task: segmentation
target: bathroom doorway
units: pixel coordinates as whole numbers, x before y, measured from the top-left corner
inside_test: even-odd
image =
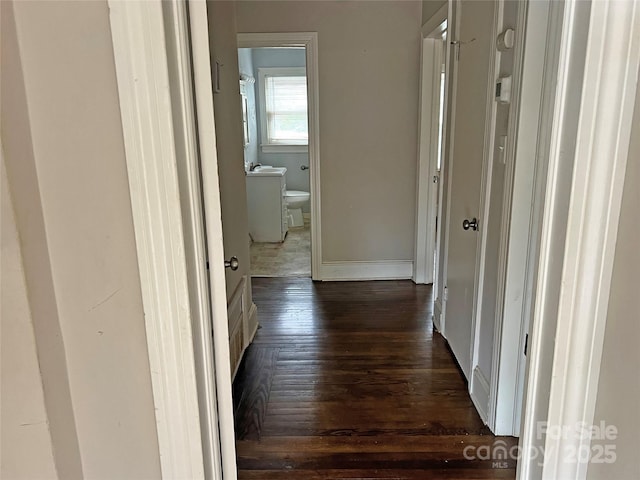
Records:
[[[315,277],[318,270],[315,266],[319,255],[319,180],[317,126],[317,83],[314,50],[315,34],[238,34],[238,59],[244,139],[244,165],[246,177],[248,215],[249,219],[251,277]]]

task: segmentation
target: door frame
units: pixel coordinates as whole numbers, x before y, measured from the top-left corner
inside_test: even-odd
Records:
[[[564,4],[556,90],[552,93],[554,100],[541,236],[534,313],[532,320],[527,387],[520,451],[529,453],[518,462],[518,479],[586,479],[589,461],[571,461],[569,452],[590,451],[590,439],[579,435],[540,436],[540,422],[545,422],[549,431],[593,425],[620,211],[640,64],[640,10],[636,2],[586,2],[567,0]],[[531,452],[539,453],[543,447],[546,452],[542,466]],[[581,84],[580,98],[575,102],[576,83]]]
[[[236,478],[228,341],[219,196],[215,195],[217,176],[206,6],[204,0],[189,0],[188,28],[180,28],[178,34],[190,45],[198,119],[197,129],[204,179],[215,182],[203,191],[210,264],[212,323],[190,318],[188,282],[180,194],[200,203],[195,191],[180,192],[173,141],[172,109],[168,90],[167,57],[161,0],[129,2],[109,1],[110,15],[138,259],[163,478]],[[579,0],[565,1],[557,89],[554,106],[540,248],[539,267],[533,319],[521,451],[529,452],[541,444],[536,438],[537,422],[549,419],[549,428],[575,425],[575,420],[593,422],[613,261],[640,59],[640,38],[634,34],[640,27],[640,10],[630,2],[591,2],[590,22],[578,14],[588,6]],[[222,453],[220,463],[210,472],[205,471],[197,372],[206,360],[194,348],[195,329],[210,340],[209,327],[213,328],[214,372],[210,372],[218,423],[209,418],[211,430],[218,433]],[[545,458],[541,476],[535,472],[536,459],[529,455],[519,461],[518,478],[586,478],[586,464],[568,464],[556,453],[583,446],[584,439],[559,437],[542,443],[552,454]],[[572,79],[584,82],[580,110],[567,109]],[[567,151],[562,149],[567,136],[577,138],[571,175],[560,174],[567,163]],[[577,32],[588,33],[583,73],[571,56],[585,44],[575,41]],[[558,262],[557,245],[563,239],[564,262]],[[566,231],[559,240],[554,224],[564,223]],[[569,189],[569,205],[563,205],[558,196]],[[554,338],[550,343],[544,329],[550,329]],[[615,128],[595,128],[605,123]]]
[[[538,148],[538,140],[546,126],[541,126],[540,118],[544,114],[543,105],[544,87],[551,88],[552,84],[545,84],[557,67],[557,59],[553,57],[554,44],[553,27],[557,22],[548,2],[525,0],[520,6],[516,28],[516,48],[513,76],[514,93],[509,118],[508,137],[505,154],[508,166],[505,176],[504,202],[501,226],[500,271],[497,296],[488,418],[489,425],[495,434],[518,436],[522,411],[526,361],[525,349],[531,309],[529,290],[534,266],[529,260],[535,253],[542,223],[534,213],[544,200],[535,194],[541,180],[538,174],[543,162],[540,155],[536,155]]]
[[[533,214],[544,200],[535,194],[540,178],[537,174],[542,164],[541,155],[536,155],[538,135],[542,135],[544,127],[539,128],[543,94],[543,78],[548,78],[554,70],[554,59],[547,55],[547,48],[553,49],[555,45],[547,36],[550,11],[548,2],[532,2],[525,0],[519,5],[515,26],[516,35],[512,73],[513,83],[507,132],[507,141],[504,147],[505,169],[502,211],[492,213],[500,216],[500,238],[498,248],[498,272],[495,311],[491,313],[494,323],[492,345],[491,376],[487,380],[478,366],[481,331],[487,314],[483,310],[483,283],[480,279],[476,308],[476,330],[474,334],[474,356],[472,363],[471,395],[482,416],[494,434],[518,436],[522,409],[526,357],[524,353],[531,311],[530,296],[532,275],[535,265],[529,260],[535,253],[541,226],[540,218]],[[486,226],[490,213],[491,179],[493,166],[489,165],[487,190],[484,210],[481,215]],[[488,247],[485,227],[482,242],[480,278],[484,277],[486,252]],[[495,162],[493,147],[489,158]],[[501,14],[499,23],[507,26]]]
[[[110,18],[140,278],[159,448],[160,465],[163,478],[237,478],[225,278],[219,189],[206,5],[205,0],[125,2],[109,0]],[[178,164],[184,161],[191,176],[181,190]],[[189,140],[182,151],[178,151],[175,128]],[[169,78],[169,68],[176,68],[179,80],[172,85]],[[172,109],[172,88],[183,116]],[[168,51],[168,42],[175,42],[175,51]],[[184,202],[195,208],[186,212]]]
[[[440,180],[437,172],[438,154],[437,146],[438,142],[440,110],[441,67],[444,54],[441,36],[444,30],[443,25],[447,19],[448,7],[446,3],[423,25],[421,40],[421,85],[419,98],[420,112],[418,120],[418,130],[419,134],[418,147],[417,180],[416,234],[414,256],[413,281],[417,284],[434,284],[437,277],[434,270],[434,258],[438,251],[436,235],[436,217],[441,218],[442,206],[437,203],[438,190],[436,182]],[[437,269],[437,259],[435,263]]]
[[[322,261],[321,234],[321,197],[320,168],[319,97],[318,44],[318,32],[296,32],[292,33],[237,33],[237,48],[282,47],[305,47],[306,62],[308,109],[308,131],[309,135],[308,144],[311,207],[311,276],[313,280],[322,280],[321,265]]]

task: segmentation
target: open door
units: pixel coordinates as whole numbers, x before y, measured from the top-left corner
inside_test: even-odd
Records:
[[[490,77],[493,73],[493,31],[495,2],[464,0],[458,3],[458,27],[452,39],[453,57],[457,63],[457,74],[454,121],[449,170],[450,170],[448,256],[446,286],[446,306],[445,335],[465,376],[470,379],[473,323],[475,298],[477,283],[477,264],[480,242],[479,232],[482,227],[482,220],[479,216],[481,203],[484,156],[487,120],[487,103],[489,96]]]
[[[213,347],[215,371],[215,395],[208,404],[200,406],[205,409],[217,409],[218,435],[216,445],[220,450],[214,454],[222,463],[214,466],[215,478],[237,478],[232,394],[231,393],[232,380],[227,302],[227,281],[226,270],[230,263],[225,264],[222,222],[222,212],[218,166],[211,69],[210,64],[209,31],[207,20],[207,6],[203,0],[190,0],[188,4],[193,80],[200,165],[203,186],[202,195],[206,228],[206,245],[207,251],[211,308],[211,332],[213,336]],[[215,471],[221,467],[221,471]]]
[[[421,83],[419,129],[420,135],[418,147],[419,152],[417,178],[418,182],[416,226],[415,258],[413,280],[417,284],[435,284],[435,260],[438,249],[439,229],[440,170],[442,145],[444,97],[444,60],[447,22],[445,9],[443,9],[444,18],[427,36],[422,38]],[[441,328],[437,316],[434,320],[437,329]]]

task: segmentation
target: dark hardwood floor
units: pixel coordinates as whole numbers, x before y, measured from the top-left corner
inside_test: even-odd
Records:
[[[415,286],[411,281],[315,283],[308,279],[281,279],[253,278],[253,292],[261,326],[240,367],[234,383],[234,397],[239,479],[470,479],[515,478],[515,462],[485,458],[496,442],[505,441],[507,448],[517,444],[517,439],[507,437],[495,438],[484,425],[472,405],[464,379],[442,337],[431,328],[431,286]],[[473,459],[464,458],[472,455],[480,445],[486,447]]]

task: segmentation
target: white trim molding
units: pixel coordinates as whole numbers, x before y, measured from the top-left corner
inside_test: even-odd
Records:
[[[162,4],[159,0],[143,2],[122,2],[109,0],[110,17],[120,103],[140,277],[162,474],[163,478],[204,478],[204,467],[192,329],[182,216],[180,208],[176,151],[174,136]]]
[[[238,48],[281,47],[304,47],[306,54],[307,86],[308,90],[308,143],[311,204],[311,268],[313,280],[325,280],[322,276],[321,213],[320,162],[319,93],[318,46],[318,32],[297,32],[295,33],[241,33],[237,34]]]
[[[423,38],[421,44],[421,86],[419,98],[420,112],[418,123],[419,139],[418,144],[417,181],[416,235],[414,253],[414,264],[413,281],[418,284],[427,284],[434,283],[434,259],[436,251],[436,225],[438,194],[438,185],[436,181],[440,181],[437,169],[438,159],[438,143],[440,111],[440,100],[443,53],[443,41],[441,37]],[[446,19],[446,11],[445,18],[436,27],[441,26]]]
[[[478,365],[476,365],[473,370],[470,391],[470,396],[482,420],[486,423],[488,423],[489,411],[488,413],[487,406],[489,405],[490,395],[490,384],[486,377]]]
[[[581,424],[591,425],[594,417],[600,367],[619,218],[640,60],[640,7],[638,2],[592,2],[574,164],[561,285],[548,419],[548,428],[572,427]],[[543,479],[586,479],[589,458],[573,458],[567,452],[590,448],[590,439],[558,436],[547,436]]]
[[[534,221],[533,211],[542,200],[534,195],[536,173],[541,157],[536,155],[543,91],[543,80],[551,65],[545,71],[545,54],[549,41],[548,32],[549,2],[524,0],[518,4],[514,58],[512,97],[510,108],[505,158],[506,162],[499,254],[498,263],[500,272],[497,285],[492,367],[491,388],[488,423],[494,434],[519,436],[526,358],[524,350],[529,314],[525,306],[527,283],[532,266],[528,261],[530,250],[539,236],[541,225]]]
[[[489,426],[496,435],[517,435],[521,405],[516,402],[518,398],[518,373],[525,363],[523,343],[526,321],[522,305],[526,280],[526,261],[528,252],[529,238],[538,235],[531,224],[533,204],[532,190],[536,163],[536,148],[544,69],[546,39],[548,3],[526,1],[519,4],[513,77],[513,89],[505,155],[506,161],[499,255],[498,261],[499,273],[497,287],[492,367],[491,390],[489,409]]]
[[[207,264],[207,254],[197,126],[195,114],[195,103],[191,63],[191,51],[189,33],[189,21],[186,3],[180,0],[166,1],[162,2],[165,19],[167,57],[178,163],[178,175],[185,241],[185,248],[194,344],[194,351],[199,399],[205,478],[217,478],[222,475],[220,436],[218,426],[218,404],[216,396],[213,339],[211,335],[212,327],[211,300]]]
[[[398,280],[411,279],[413,272],[413,262],[409,260],[407,261],[377,261],[373,262],[361,261],[327,262],[323,262],[321,266],[321,276],[323,281],[343,281],[366,280]]]

